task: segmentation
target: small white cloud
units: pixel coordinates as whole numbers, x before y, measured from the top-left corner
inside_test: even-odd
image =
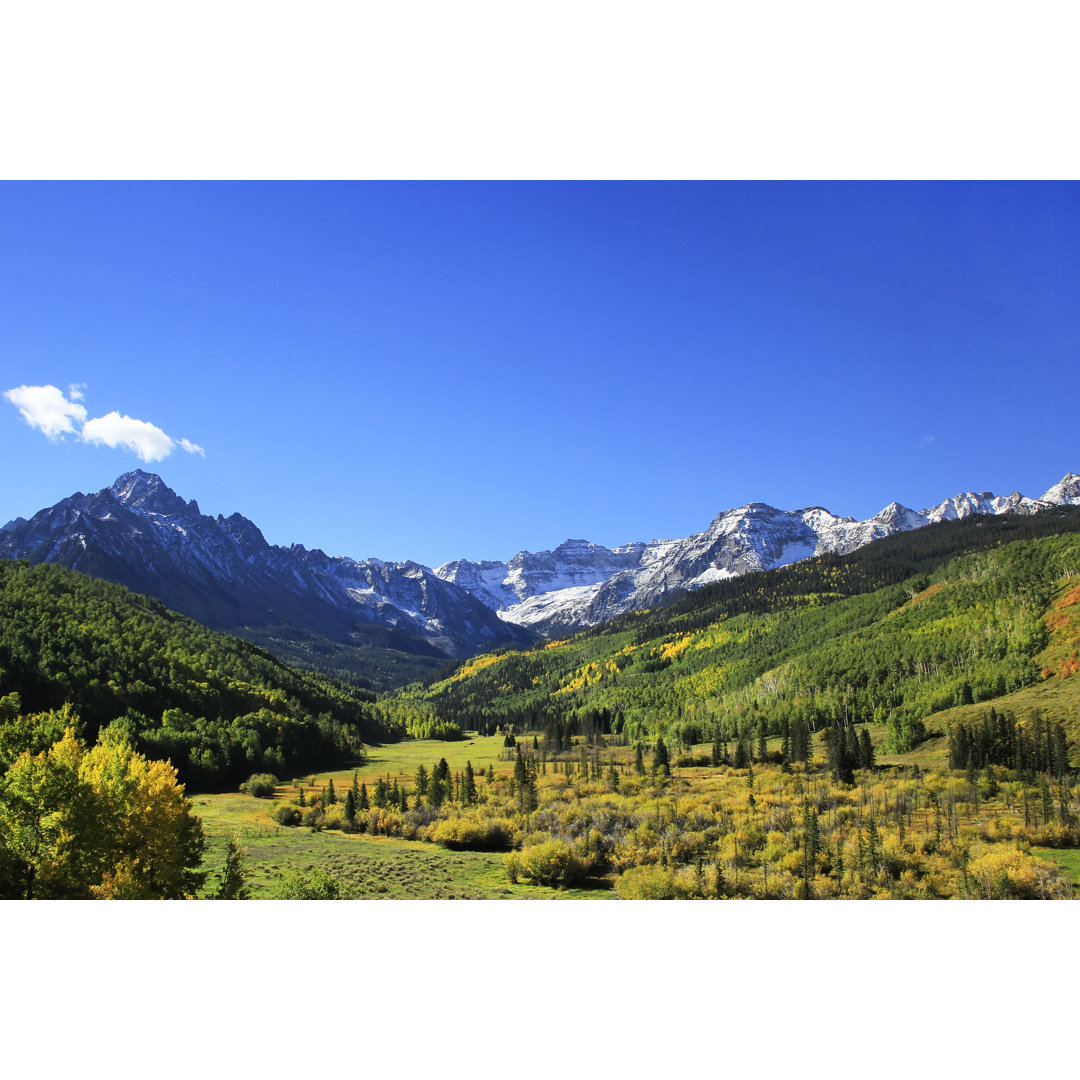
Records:
[[[31,427],[39,429],[52,441],[65,434],[78,434],[77,424],[81,424],[87,416],[87,409],[73,400],[69,400],[60,389],[52,385],[36,386],[24,385],[5,391],[4,397],[18,407],[23,418]]]
[[[77,435],[85,443],[125,449],[134,453],[144,462],[159,461],[168,456],[178,446],[188,453],[206,457],[203,447],[187,439],[174,440],[154,424],[115,412],[87,421],[87,408],[81,403],[87,383],[70,383],[66,395],[54,385],[20,386],[4,392],[4,397],[18,407],[23,418],[30,426],[39,429],[52,441],[66,434]]]
[[[920,448],[926,448],[933,444],[936,440],[936,436],[932,435],[926,435],[920,440],[919,445]]]
[[[114,411],[102,417],[89,420],[83,425],[82,440],[92,444],[103,444],[113,448],[120,447],[131,450],[144,462],[152,462],[162,460],[172,452],[176,444],[165,432],[151,423],[133,418]]]

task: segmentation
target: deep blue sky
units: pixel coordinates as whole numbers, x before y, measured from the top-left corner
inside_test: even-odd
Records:
[[[241,511],[274,542],[319,546],[331,553],[439,563],[456,557],[505,558],[579,536],[609,545],[700,531],[721,510],[757,499],[786,509],[819,503],[840,514],[865,517],[895,498],[918,509],[964,489],[1037,495],[1080,464],[1076,390],[1080,353],[1080,185],[1060,183],[542,183],[2,184],[0,193],[0,387],[82,384],[87,419],[117,411],[204,448],[147,464],[125,449],[80,442],[77,431],[50,441],[0,397],[0,522],[32,513],[76,490],[97,490],[131,467],[149,468],[208,513]]]

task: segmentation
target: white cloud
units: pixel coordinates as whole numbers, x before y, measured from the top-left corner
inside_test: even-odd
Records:
[[[22,386],[5,391],[4,397],[18,407],[23,418],[32,427],[39,429],[52,441],[66,434],[76,435],[85,443],[129,450],[145,462],[161,461],[178,446],[188,453],[206,457],[203,447],[187,439],[174,440],[154,424],[112,411],[104,416],[87,420],[87,409],[80,402],[83,398],[87,383],[70,383],[67,396],[55,386]]]
[[[80,424],[86,419],[87,411],[85,407],[65,397],[64,393],[53,385],[37,386],[21,386],[5,391],[4,397],[18,407],[23,418],[31,427],[40,429],[51,441],[65,434],[77,434],[76,424]]]
[[[926,448],[933,444],[936,440],[935,435],[926,435],[920,440],[919,445],[920,448]]]
[[[121,447],[132,451],[144,462],[158,461],[168,456],[177,445],[165,432],[151,423],[133,418],[114,411],[102,417],[89,420],[84,425],[82,431],[82,441],[93,444],[103,444],[113,448]]]
[[[190,441],[185,438],[180,438],[179,443],[180,447],[185,451],[192,454],[197,454],[205,458],[205,451],[203,447]]]

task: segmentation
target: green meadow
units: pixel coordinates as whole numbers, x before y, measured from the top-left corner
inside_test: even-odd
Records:
[[[352,768],[310,775],[279,785],[273,800],[239,793],[192,795],[193,809],[203,822],[208,844],[203,866],[210,871],[199,897],[209,898],[215,890],[229,837],[237,834],[246,851],[245,864],[252,872],[248,882],[253,900],[273,898],[276,879],[286,870],[320,869],[332,874],[347,890],[350,897],[360,899],[602,899],[614,897],[607,889],[558,889],[509,882],[503,867],[502,852],[451,851],[431,843],[278,825],[269,816],[277,802],[294,800],[301,782],[306,790],[321,791],[331,778],[342,795],[352,782]],[[368,760],[357,766],[358,780],[371,788],[380,775],[410,785],[420,763],[429,770],[443,756],[453,771],[461,771],[470,759],[475,769],[495,767],[496,773],[512,772],[513,763],[499,758],[504,752],[502,737],[485,737],[450,743],[435,741],[411,741],[369,748]]]

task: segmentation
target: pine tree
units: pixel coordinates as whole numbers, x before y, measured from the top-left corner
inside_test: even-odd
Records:
[[[669,769],[670,765],[670,759],[668,749],[662,737],[658,735],[653,755],[653,767],[655,771],[661,768]]]
[[[426,795],[429,781],[428,772],[422,763],[418,768],[414,777],[414,782],[418,796],[422,797]]]
[[[478,798],[473,768],[470,761],[467,761],[464,774],[462,786],[462,803],[465,805],[472,805],[476,803]]]
[[[326,791],[326,805],[331,805],[337,802],[337,798],[334,787],[333,779],[330,777]]]
[[[357,802],[357,810],[365,812],[370,809],[370,802],[368,792],[366,787],[366,783],[361,783],[359,795]]]
[[[873,769],[874,765],[874,749],[867,729],[863,727],[859,734],[859,764],[862,769]]]
[[[867,829],[868,859],[872,870],[876,872],[880,859],[880,835],[877,827],[875,818],[871,815]]]
[[[644,775],[643,751],[641,742],[640,741],[636,744],[635,755],[635,772],[639,775]]]
[[[244,858],[247,850],[241,846],[239,834],[234,834],[228,842],[225,862],[222,872],[216,876],[220,886],[215,894],[215,899],[232,900],[245,900],[250,898],[250,891],[246,884],[246,880],[253,872],[244,866]]]
[[[344,804],[344,816],[346,821],[351,823],[355,820],[356,806],[356,801],[351,789],[347,791]]]

